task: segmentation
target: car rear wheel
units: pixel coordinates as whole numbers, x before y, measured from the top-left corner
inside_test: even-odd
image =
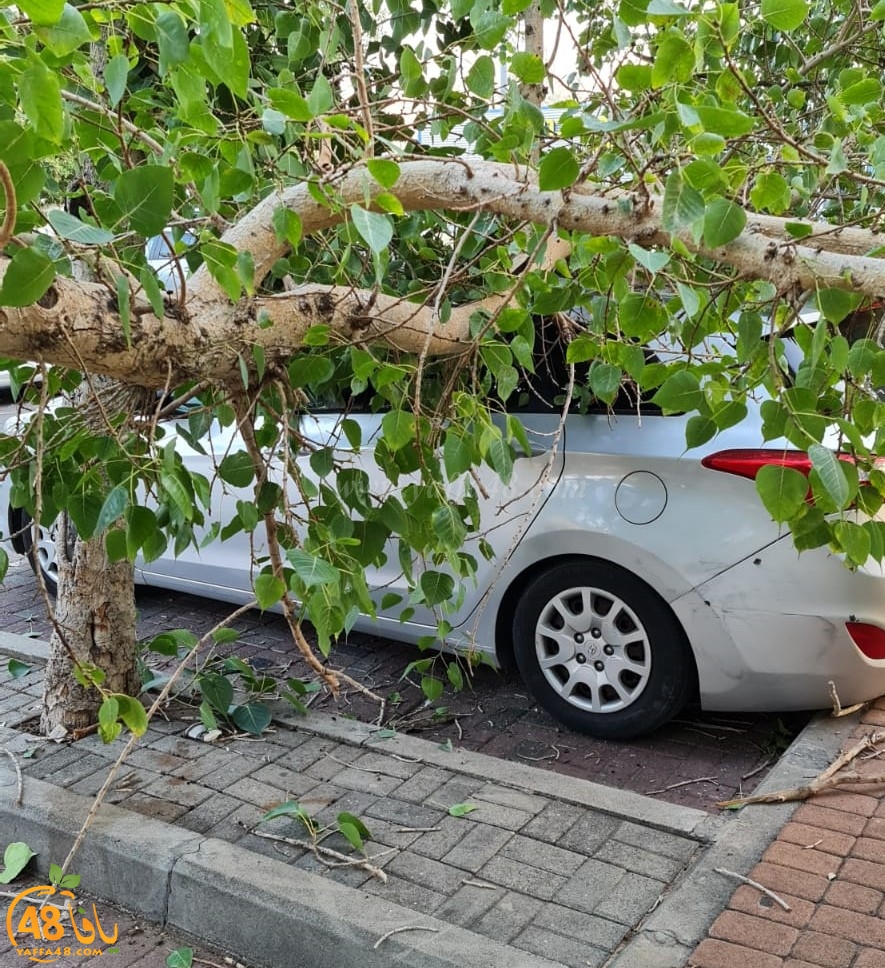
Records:
[[[24,511],[16,508],[11,514],[12,531],[20,535],[20,547],[27,556],[35,574],[42,573],[48,591],[53,595],[57,595],[58,581],[58,564],[56,544],[59,523],[55,522],[49,527],[41,525],[35,529],[31,517]]]
[[[540,705],[568,727],[604,739],[628,739],[651,732],[673,718],[692,696],[696,681],[694,661],[683,630],[666,603],[643,581],[620,567],[595,559],[559,563],[531,580],[516,606],[513,627],[514,658],[522,677]]]

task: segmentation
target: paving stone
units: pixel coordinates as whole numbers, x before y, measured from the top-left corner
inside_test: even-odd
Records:
[[[335,785],[358,791],[375,794],[379,796],[390,796],[401,785],[402,781],[399,777],[367,772],[357,767],[340,767],[337,772],[326,771],[317,769],[319,763],[307,771],[309,775],[315,777],[324,772],[330,772],[328,777]]]
[[[842,862],[839,872],[839,878],[879,890],[885,891],[885,865],[854,858],[849,858]]]
[[[885,892],[866,886],[841,879],[837,879],[831,883],[824,897],[826,903],[856,911],[863,914],[873,915],[878,912],[885,898]]]
[[[260,806],[265,812],[289,799],[281,788],[258,780],[251,776],[246,776],[231,784],[225,791],[227,795],[235,797],[246,802]]]
[[[523,834],[548,843],[556,843],[581,819],[586,815],[586,809],[559,801],[550,801],[522,830]]]
[[[698,843],[688,838],[679,836],[650,827],[628,822],[622,822],[613,833],[614,839],[661,855],[685,862],[689,860],[699,848]]]
[[[669,881],[684,868],[686,863],[616,841],[609,841],[601,846],[594,855],[596,859],[601,860],[645,876],[662,881]]]
[[[266,811],[254,804],[241,802],[238,808],[215,824],[206,831],[207,836],[214,837],[232,843],[236,843],[243,840],[247,832],[258,825]],[[270,832],[262,827],[258,827],[264,832]]]
[[[531,819],[533,815],[522,810],[489,801],[474,798],[469,801],[476,806],[476,810],[470,813],[470,817],[473,822],[485,824],[503,828],[509,831],[518,831]]]
[[[462,886],[465,875],[463,871],[425,856],[408,851],[402,851],[385,864],[385,869],[398,877],[426,887],[444,895],[451,896]]]
[[[885,951],[877,950],[868,948],[860,949],[854,968],[885,968]]]
[[[313,734],[301,732],[297,729],[278,725],[265,734],[268,743],[279,746],[286,750],[295,749],[305,744],[314,738]]]
[[[242,806],[242,802],[234,798],[217,793],[209,799],[191,809],[183,814],[179,822],[180,826],[197,833],[205,833],[216,824]]]
[[[210,744],[184,737],[179,734],[162,734],[157,738],[153,740],[148,744],[150,748],[170,753],[188,760],[196,760],[213,751],[214,747]]]
[[[801,959],[824,968],[849,968],[858,950],[857,945],[847,940],[826,935],[813,931],[806,931],[801,934],[791,952],[792,958]]]
[[[128,756],[126,762],[130,768],[143,768],[159,774],[170,774],[186,764],[188,760],[170,752],[144,747],[137,747]]]
[[[809,874],[796,869],[769,863],[760,863],[754,867],[748,876],[779,894],[783,893],[790,894],[812,901],[819,901],[824,895],[830,883],[825,876]]]
[[[790,822],[785,825],[778,835],[778,840],[797,845],[801,847],[835,855],[842,857],[846,856],[851,850],[855,843],[856,838],[852,835],[836,831],[825,831],[818,827],[796,822]],[[874,821],[870,820],[868,824]]]
[[[188,780],[197,780],[202,784],[220,792],[226,791],[232,784],[253,772],[256,765],[254,761],[250,761],[247,756],[235,756],[211,772],[200,771],[198,776],[190,775],[186,772],[181,774]],[[205,763],[205,759],[197,762],[201,764]]]
[[[788,955],[800,934],[797,930],[787,925],[779,924],[736,911],[726,909],[714,922],[708,931],[711,937],[782,956]]]
[[[600,916],[564,909],[559,904],[543,904],[534,922],[535,926],[579,939],[597,947],[613,951],[628,932],[625,925]]]
[[[397,789],[397,798],[411,802],[420,803],[436,795],[440,789],[451,776],[448,772],[434,767],[424,766]]]
[[[878,839],[885,840],[885,818],[878,817],[874,816],[868,820],[862,832],[864,836]]]
[[[228,773],[231,782],[246,775],[254,769],[255,765],[247,755],[217,747],[213,747],[194,760],[189,760],[172,772],[190,781],[202,781],[206,777],[225,767],[235,775]]]
[[[818,907],[810,922],[810,928],[826,935],[833,935],[850,940],[862,945],[881,947],[885,947],[885,920],[825,904]]]
[[[622,868],[613,866],[591,858],[563,885],[556,896],[556,901],[567,907],[587,913],[594,913],[596,909],[612,892],[626,873]]]
[[[72,745],[68,746],[54,744],[45,746],[34,758],[24,761],[20,764],[23,772],[27,775],[42,779],[50,774],[82,759],[86,754]]]
[[[631,926],[636,925],[655,904],[668,887],[666,883],[631,872],[626,872],[603,901],[596,907],[595,913],[616,922]]]
[[[473,796],[477,799],[498,804],[516,809],[534,816],[540,813],[550,802],[548,798],[511,789],[495,784],[488,784],[475,792]]]
[[[370,831],[372,843],[383,846],[404,849],[411,847],[422,834],[415,832],[404,832],[401,825],[393,823],[377,818],[368,817],[364,812],[357,814]]]
[[[501,855],[540,869],[568,876],[576,872],[586,859],[582,854],[567,850],[517,834],[507,840],[501,851]]]
[[[495,906],[503,895],[504,889],[500,888],[495,890],[470,884],[464,884],[449,898],[439,907],[435,914],[441,920],[469,928]]]
[[[196,783],[192,783],[179,777],[171,777],[161,776],[143,786],[142,792],[150,795],[163,797],[188,808],[196,806],[215,794],[213,790]]]
[[[319,780],[332,780],[351,763],[363,754],[360,749],[339,744],[330,744],[329,748],[323,750],[322,754],[313,760],[310,764],[303,767],[304,772]],[[289,767],[293,767],[293,762],[299,758],[299,753],[306,759],[310,754],[310,747],[302,747],[286,753],[280,758],[280,762]]]
[[[554,932],[530,926],[513,940],[513,945],[529,952],[567,965],[591,968],[598,968],[608,959],[608,952],[590,946],[584,943]]]
[[[446,863],[467,871],[477,872],[510,841],[513,835],[510,831],[497,828],[484,824],[478,824],[458,818],[457,822],[462,832],[452,850],[445,854],[444,859]]]
[[[620,820],[589,811],[585,809],[582,816],[556,841],[558,846],[588,855],[592,855],[606,842],[613,837],[615,831],[620,824]]]
[[[84,753],[80,758],[70,761],[60,768],[48,773],[43,776],[46,781],[59,786],[68,787],[86,777],[101,773],[103,781],[107,776],[110,765],[108,760],[91,753]],[[142,779],[138,786],[145,781]],[[150,774],[151,778],[156,774]]]
[[[453,805],[469,801],[476,791],[483,786],[482,781],[468,777],[460,776],[453,776],[449,775],[449,779],[428,798],[427,802],[428,806],[435,806],[446,810]]]
[[[748,914],[764,918],[799,929],[806,926],[816,908],[811,901],[784,893],[778,894],[790,907],[790,911],[786,911],[770,897],[747,885],[741,885],[735,892],[729,904],[729,908]]]
[[[531,923],[541,908],[543,902],[520,893],[507,891],[501,899],[472,926],[472,930],[502,943],[507,944]]]
[[[825,807],[861,816],[868,817],[872,816],[879,805],[879,800],[872,796],[840,791],[836,792],[825,791],[819,794],[820,804]]]
[[[154,797],[141,792],[137,792],[126,798],[123,802],[125,809],[134,811],[148,817],[170,823],[179,821],[187,811],[186,807],[171,802],[162,798]]]
[[[829,853],[825,853],[814,848],[809,849],[801,847],[795,844],[776,841],[765,851],[762,858],[763,862],[773,863],[816,874],[826,875],[837,872],[841,862],[841,858]]]
[[[379,799],[377,803],[370,808],[369,815],[408,827],[431,827],[438,826],[446,814],[441,810],[417,804],[413,802],[403,802],[399,800],[397,795],[397,799]]]
[[[454,818],[444,815],[433,826],[439,829],[431,829],[425,828],[426,832],[422,833],[411,848],[416,852],[438,859],[443,858],[464,839],[465,822],[463,818]],[[479,828],[487,832],[489,836],[494,829],[484,825]],[[453,859],[448,861],[456,866],[462,866]]]
[[[782,968],[784,961],[778,956],[749,949],[744,946],[709,938],[702,941],[689,960],[688,968]]]
[[[481,879],[493,882],[542,900],[551,900],[566,884],[567,880],[564,876],[538,869],[508,858],[496,855],[483,865],[479,873]]]
[[[297,799],[310,791],[317,789],[321,784],[314,778],[281,766],[278,760],[277,762],[259,767],[250,774],[251,779],[265,783],[282,791],[287,799]]]
[[[862,837],[857,839],[851,851],[852,856],[871,861],[880,864],[885,863],[885,841],[874,838],[866,837]]]
[[[385,776],[396,777],[404,781],[409,779],[422,769],[422,764],[394,758],[390,756],[372,751],[368,751],[357,757],[352,764],[353,768],[370,772],[374,770]]]
[[[842,832],[857,836],[862,833],[867,822],[867,818],[862,815],[848,813],[844,811],[831,809],[816,803],[803,803],[792,816],[794,821],[829,830]]]
[[[446,895],[398,877],[391,877],[387,884],[381,884],[375,879],[371,878],[364,883],[363,890],[380,896],[387,900],[400,904],[412,910],[427,914],[432,914],[447,921],[452,919],[447,916],[443,916],[439,913],[447,900]]]

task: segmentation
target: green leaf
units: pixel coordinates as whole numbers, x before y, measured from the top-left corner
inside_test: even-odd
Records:
[[[450,600],[454,592],[455,585],[451,575],[433,570],[424,571],[419,580],[419,585],[424,597],[424,602],[431,607]]]
[[[165,10],[158,15],[155,26],[159,51],[159,74],[163,78],[171,68],[188,60],[190,41],[185,23],[180,15],[174,10]]]
[[[260,609],[265,610],[271,607],[281,600],[286,590],[286,584],[276,576],[264,573],[257,576],[254,583],[254,589],[257,603]]]
[[[861,302],[861,296],[841,289],[831,288],[826,288],[818,291],[816,295],[818,307],[826,319],[831,323],[838,324],[857,308]]]
[[[260,735],[270,726],[272,719],[271,714],[266,705],[258,702],[253,702],[236,707],[231,716],[234,723],[240,730],[255,735]]]
[[[392,451],[397,451],[416,440],[416,430],[414,414],[401,410],[391,410],[382,419],[382,430],[384,439]]]
[[[758,470],[755,480],[756,488],[766,509],[774,521],[781,523],[787,521],[796,516],[805,503],[809,488],[809,484],[805,475],[794,469],[774,464],[767,464]]]
[[[667,178],[662,206],[662,225],[665,231],[676,233],[685,228],[692,228],[704,218],[705,208],[703,197],[685,181],[679,171],[673,171]]]
[[[453,817],[458,818],[462,817],[477,809],[477,805],[466,803],[460,803],[449,806],[448,814]]]
[[[225,456],[218,466],[218,474],[221,479],[234,487],[243,488],[251,484],[254,478],[255,470],[251,457],[244,451],[239,451]]]
[[[704,215],[704,222],[703,235],[705,243],[709,248],[715,248],[726,245],[738,237],[745,227],[747,219],[746,214],[742,208],[729,200],[722,198],[717,198],[708,203]]]
[[[541,160],[538,171],[538,180],[539,188],[543,191],[553,191],[565,188],[573,184],[576,180],[580,172],[580,166],[574,154],[569,148],[559,147],[547,152]]]
[[[96,532],[102,532],[121,517],[129,504],[129,498],[128,489],[122,485],[117,485],[110,492],[105,499],[101,508],[96,525]]]
[[[671,258],[670,254],[665,252],[657,251],[652,252],[634,243],[628,243],[628,249],[635,260],[647,270],[650,274],[655,274],[662,270],[669,262]]]
[[[39,137],[58,145],[62,140],[64,132],[64,117],[58,76],[41,64],[33,65],[23,72],[19,79],[19,96],[22,109]]]
[[[265,822],[282,817],[289,819],[295,819],[301,822],[309,831],[313,832],[317,829],[314,821],[305,809],[296,801],[288,801],[273,808],[262,817],[260,822]]]
[[[93,39],[85,20],[79,10],[65,2],[60,19],[51,25],[35,26],[34,32],[44,45],[57,57],[65,57],[82,45]]]
[[[688,370],[680,370],[669,377],[653,396],[652,402],[659,406],[665,413],[680,413],[689,412],[698,408],[703,400],[703,393],[697,376]]]
[[[372,176],[378,184],[385,188],[392,188],[396,183],[400,176],[400,166],[394,161],[387,159],[380,159],[374,158],[368,160],[366,164],[369,171]]]
[[[762,0],[760,11],[762,17],[765,22],[775,29],[788,32],[794,30],[804,22],[808,14],[810,6],[807,0]]]
[[[680,31],[673,30],[666,33],[659,44],[651,74],[651,83],[653,88],[660,88],[670,83],[685,83],[690,79],[694,71],[695,63],[695,57],[693,49]]]
[[[174,201],[174,177],[172,168],[158,165],[144,165],[122,172],[117,178],[113,191],[114,198],[121,211],[123,218],[127,219],[132,229],[146,237],[160,234],[166,227],[169,221]]]
[[[432,514],[431,523],[434,533],[440,546],[445,549],[455,551],[460,550],[466,538],[466,528],[456,508],[449,503],[445,503]]]
[[[393,236],[393,224],[389,216],[369,211],[355,204],[350,207],[351,216],[354,226],[359,234],[373,252],[380,253],[386,250],[390,243]]]
[[[546,72],[543,60],[535,54],[524,51],[517,51],[513,56],[510,63],[510,72],[525,84],[541,84],[545,80]]]
[[[420,683],[423,694],[428,702],[435,702],[444,694],[444,685],[442,681],[432,676],[424,675],[421,678]]]
[[[297,576],[306,587],[313,587],[328,584],[334,584],[338,582],[340,577],[339,571],[326,560],[301,549],[289,549],[286,554],[288,560]]]
[[[7,670],[13,679],[18,679],[27,675],[32,669],[32,667],[26,663],[14,658],[10,658],[7,664]]]
[[[106,229],[84,223],[78,218],[60,209],[52,209],[47,214],[47,219],[55,232],[61,237],[82,245],[105,245],[113,240],[114,234]]]
[[[7,845],[4,852],[4,868],[0,873],[0,883],[9,884],[23,871],[30,859],[36,855],[25,842],[14,842]]]
[[[65,5],[65,0],[19,0],[16,5],[35,25],[51,25],[57,22],[61,16]]]
[[[808,455],[828,496],[839,510],[848,503],[850,495],[850,487],[842,463],[833,451],[823,445],[815,443],[808,447]]]
[[[468,89],[479,97],[488,99],[493,95],[495,82],[495,63],[491,57],[484,54],[477,58],[468,72],[466,82]]]
[[[132,697],[121,694],[114,695],[119,705],[119,717],[134,736],[142,736],[146,732],[148,725],[147,713],[140,701]]]
[[[42,252],[33,248],[23,248],[15,253],[7,267],[0,289],[0,305],[19,307],[28,306],[37,302],[49,289],[55,278],[55,266],[51,259]]]
[[[187,947],[183,947],[174,950],[166,957],[166,968],[192,968],[194,952],[192,948]]]
[[[798,239],[806,238],[814,232],[813,226],[805,223],[791,222],[785,222],[785,231],[793,238]]]
[[[233,701],[233,686],[228,678],[218,673],[204,673],[199,678],[197,683],[204,700],[215,710],[226,716]]]

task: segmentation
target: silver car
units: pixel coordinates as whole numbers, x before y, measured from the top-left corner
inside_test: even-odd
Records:
[[[480,651],[498,663],[514,662],[537,701],[569,728],[608,738],[627,738],[650,732],[672,718],[693,697],[709,710],[788,710],[827,706],[831,680],[844,704],[885,694],[885,577],[877,564],[851,571],[824,548],[797,554],[789,535],[771,521],[756,492],[753,477],[764,464],[789,462],[796,468],[810,463],[782,442],[764,444],[759,406],[751,404],[746,419],[696,450],[685,452],[686,416],[666,416],[632,400],[600,412],[570,413],[562,423],[551,393],[534,386],[519,414],[532,444],[532,454],[516,459],[512,479],[505,485],[488,469],[482,470],[482,533],[495,551],[491,560],[478,553],[476,581],[466,584],[456,608],[445,616],[453,629],[444,644],[450,651]],[[136,566],[139,582],[236,603],[251,601],[255,548],[244,532]],[[362,450],[340,447],[342,410],[317,408],[302,418],[300,430],[308,444],[337,447],[336,463],[364,470],[378,499],[394,490],[372,458],[383,414],[360,411],[351,404],[346,415],[360,425]],[[224,524],[253,493],[225,485],[216,475],[217,462],[242,446],[233,429],[212,425],[198,453],[179,435],[175,446],[187,465],[212,480],[212,518]],[[419,605],[407,622],[400,620],[400,606],[358,620],[355,628],[411,642],[436,633],[438,614]],[[16,547],[52,580],[56,574],[53,530],[41,528],[34,548],[22,512],[9,510]],[[370,585],[408,600],[409,589],[394,548],[384,564],[370,571]],[[309,477],[308,446],[300,460]]]

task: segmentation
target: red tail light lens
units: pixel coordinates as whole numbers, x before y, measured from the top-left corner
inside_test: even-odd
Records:
[[[806,452],[801,451],[764,449],[733,449],[720,451],[702,459],[701,463],[705,468],[732,474],[754,480],[759,470],[765,465],[776,465],[790,468],[799,471],[807,476],[812,468],[812,463]]]
[[[885,659],[885,630],[872,624],[856,622],[846,622],[846,629],[857,647],[868,659],[881,660]]]

